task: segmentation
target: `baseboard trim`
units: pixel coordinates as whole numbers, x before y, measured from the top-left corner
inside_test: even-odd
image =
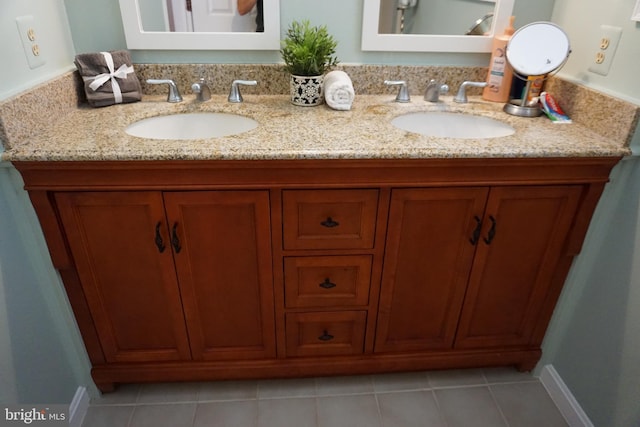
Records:
[[[90,401],[89,396],[85,387],[78,387],[73,399],[69,406],[69,423],[70,427],[81,427],[82,423],[87,412],[89,407]]]
[[[594,427],[593,424],[553,366],[549,364],[544,366],[539,377],[541,382],[560,411],[565,418],[570,427]]]

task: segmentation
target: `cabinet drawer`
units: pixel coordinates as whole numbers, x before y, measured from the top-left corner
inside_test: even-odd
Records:
[[[366,324],[366,311],[341,311],[337,312],[322,312],[290,313],[286,314],[286,336],[287,356],[319,356],[357,354],[363,353],[365,328]]]
[[[348,256],[289,257],[284,259],[285,284],[285,304],[287,308],[298,307],[320,307],[358,305],[366,305],[368,302],[370,283],[372,257],[367,255]]]
[[[378,190],[370,189],[360,189],[356,190],[285,190],[283,193],[284,249],[368,249],[373,248],[378,196]]]

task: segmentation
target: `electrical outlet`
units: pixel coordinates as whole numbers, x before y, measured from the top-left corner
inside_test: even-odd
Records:
[[[45,60],[42,54],[41,47],[38,42],[34,22],[33,16],[29,15],[25,16],[22,16],[15,18],[22,43],[25,55],[31,69],[34,69],[45,64]]]
[[[600,36],[598,39],[598,49],[593,57],[593,61],[588,68],[591,72],[605,76],[608,75],[619,41],[621,37],[622,29],[619,27],[615,27],[607,25],[601,25],[600,30]]]

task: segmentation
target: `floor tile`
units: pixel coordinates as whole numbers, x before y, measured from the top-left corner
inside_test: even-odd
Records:
[[[429,384],[432,388],[451,387],[478,385],[482,385],[487,384],[481,369],[462,369],[460,370],[452,370],[432,371],[428,372]]]
[[[449,427],[505,427],[507,426],[487,386],[482,386],[472,387],[446,388],[434,390],[435,395],[442,414]]]
[[[315,396],[311,398],[296,398],[274,399],[267,399],[258,401],[258,427],[317,427],[316,401]]]
[[[257,393],[258,385],[257,381],[218,381],[214,382],[204,382],[199,385],[198,396],[198,402],[213,401],[240,400],[257,399]]]
[[[374,375],[373,377],[374,390],[377,392],[408,390],[424,390],[430,388],[427,375],[423,372],[410,372],[408,373],[398,373]]]
[[[162,383],[146,384],[142,385],[137,402],[142,404],[161,403],[195,402],[197,399],[199,384],[198,383],[180,382],[175,383]]]
[[[318,411],[318,427],[381,427],[381,421],[378,413],[376,397],[372,394],[367,395],[351,395],[331,397],[317,397]]]
[[[311,378],[304,378],[300,379],[263,380],[258,382],[258,398],[261,399],[277,398],[294,397],[312,397],[316,395],[316,386],[315,379]]]
[[[197,406],[193,427],[257,427],[258,411],[258,400],[250,400],[248,401],[237,401],[215,402],[199,403]]]
[[[374,392],[373,380],[371,376],[365,375],[363,376],[345,376],[325,377],[317,378],[316,380],[317,396],[330,396],[356,394],[370,394]]]
[[[538,379],[532,376],[531,372],[521,372],[512,367],[498,367],[494,368],[488,368],[482,369],[488,384],[501,383],[521,382],[530,381],[538,381]]]
[[[176,404],[160,404],[140,405],[135,407],[129,426],[130,427],[192,427],[196,410],[196,403],[178,403]]]
[[[112,406],[90,406],[83,420],[82,427],[126,427],[128,426],[135,407],[133,406]]]
[[[526,382],[522,383],[491,385],[490,388],[510,427],[535,427],[539,426],[552,427],[566,427],[567,423],[547,393],[543,385],[538,382]]]
[[[101,394],[101,396],[91,399],[91,405],[97,405],[122,404],[136,404],[138,396],[141,386],[138,384],[124,384],[122,385],[118,385],[115,391]]]
[[[411,391],[405,392],[384,393],[377,395],[383,427],[447,427],[440,414],[432,392],[430,391]]]

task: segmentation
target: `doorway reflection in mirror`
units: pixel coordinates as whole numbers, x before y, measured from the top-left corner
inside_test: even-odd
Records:
[[[183,32],[264,32],[264,19],[262,9],[263,0],[239,0],[235,1],[221,0],[139,0],[142,19],[145,31],[158,31],[158,11],[164,9],[165,13],[164,22],[164,31]],[[162,8],[153,4],[158,1],[162,2]]]

